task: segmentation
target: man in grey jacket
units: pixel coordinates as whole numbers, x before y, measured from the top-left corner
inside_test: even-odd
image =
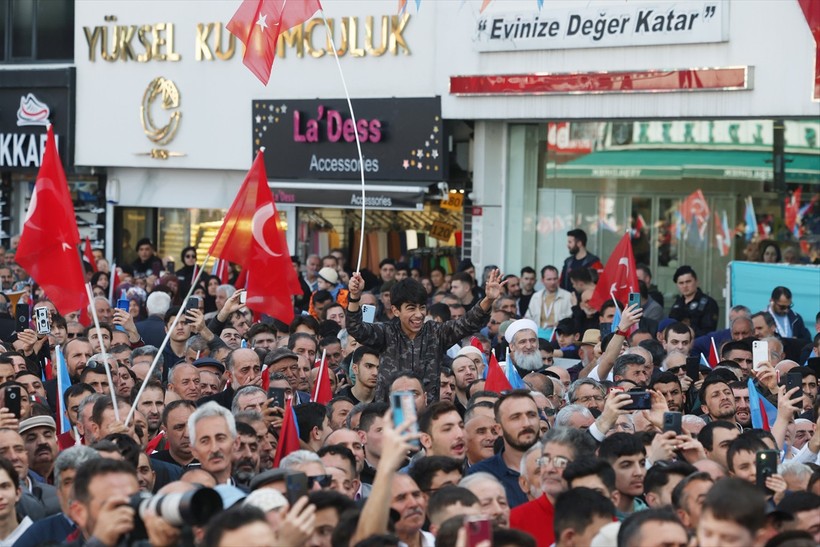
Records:
[[[485,287],[485,297],[462,318],[443,323],[425,322],[427,295],[426,290],[417,280],[404,279],[392,287],[390,296],[391,306],[396,319],[390,322],[378,324],[363,323],[359,302],[365,283],[358,272],[351,276],[346,321],[348,331],[360,344],[374,348],[380,353],[380,368],[375,400],[385,400],[389,389],[387,381],[400,371],[411,371],[423,380],[428,403],[438,401],[440,375],[439,371],[447,350],[466,336],[476,333],[487,323],[493,302],[503,293],[500,271],[494,270],[490,274]]]

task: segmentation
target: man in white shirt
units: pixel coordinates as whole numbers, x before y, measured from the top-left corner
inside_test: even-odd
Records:
[[[572,305],[571,294],[566,290],[559,288],[559,271],[553,266],[549,265],[542,268],[541,275],[544,288],[533,295],[526,312],[525,317],[534,320],[541,331],[554,328],[560,320],[571,317],[572,313]]]

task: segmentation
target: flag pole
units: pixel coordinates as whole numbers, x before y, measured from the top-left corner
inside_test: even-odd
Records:
[[[316,381],[314,386],[313,395],[312,399],[314,402],[318,400],[320,385],[323,375],[323,370],[325,366],[325,362],[327,349],[325,348],[323,351],[318,372]]]
[[[118,279],[116,272],[116,261],[112,261],[111,267],[109,271],[109,299],[111,306],[116,306],[116,303],[114,299],[114,295],[115,285],[114,280],[115,276]]]
[[[132,404],[124,424],[127,427],[133,417],[142,395],[148,384],[148,380],[151,376],[157,365],[158,361],[169,341],[170,337],[183,314],[181,308],[174,320],[156,354],[137,393]],[[187,302],[188,298],[192,295],[198,281],[205,269],[207,263],[211,256],[209,253],[205,258],[197,274],[194,278],[183,302]]]
[[[85,287],[89,300],[89,305],[100,345],[100,353],[103,359],[103,364],[110,390],[110,395],[112,400],[115,419],[120,422],[120,417],[116,397],[116,386],[114,385],[108,360],[108,356],[101,333],[99,321],[95,306],[93,294],[90,283],[86,283]]]
[[[360,273],[364,245],[366,202],[366,195],[364,162],[359,134],[355,130],[354,135],[358,154],[361,185],[361,208],[360,237],[356,273]],[[342,83],[347,103],[350,111],[353,127],[357,127],[356,119],[349,92],[332,35],[331,28],[325,15],[324,9],[320,7],[320,12],[322,16],[326,30],[327,38],[330,43]]]

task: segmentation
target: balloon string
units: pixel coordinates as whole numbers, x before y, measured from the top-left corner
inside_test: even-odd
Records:
[[[358,131],[354,131],[359,161],[359,167],[361,183],[361,210],[360,237],[356,273],[360,273],[364,243],[365,227],[365,193],[366,195],[364,163],[360,140]],[[345,95],[350,112],[353,127],[356,128],[357,124],[349,92],[332,35],[331,29],[323,9],[319,9],[325,25],[327,36],[330,43],[343,86]]]

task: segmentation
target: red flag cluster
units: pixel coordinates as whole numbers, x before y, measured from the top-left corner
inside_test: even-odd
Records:
[[[247,307],[259,313],[265,313],[287,323],[293,320],[294,314],[291,296],[303,293],[292,265],[283,230],[267,181],[263,154],[260,150],[223,222],[221,227],[209,250],[210,255],[241,265],[248,272],[245,287],[247,291]]]

